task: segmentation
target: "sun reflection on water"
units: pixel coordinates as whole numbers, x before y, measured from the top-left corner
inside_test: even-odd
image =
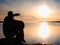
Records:
[[[41,23],[38,33],[41,38],[42,38],[44,43],[46,43],[46,41],[45,41],[48,37],[50,33],[49,27],[47,22],[43,21],[45,22],[41,22]]]

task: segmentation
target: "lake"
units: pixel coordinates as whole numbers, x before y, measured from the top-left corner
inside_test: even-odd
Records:
[[[27,24],[26,22],[25,26],[24,31],[26,43],[30,43],[28,44],[35,43],[58,43],[56,42],[60,43],[60,23],[51,23],[45,22],[41,22],[39,23],[35,24],[37,23],[33,23],[29,24],[30,23]],[[3,29],[2,26],[3,28],[3,23],[0,23],[0,38],[5,38],[3,33]]]

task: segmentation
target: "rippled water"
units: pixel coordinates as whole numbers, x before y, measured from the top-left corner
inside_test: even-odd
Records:
[[[42,42],[43,43],[47,43],[60,42],[60,23],[52,23],[44,22],[40,22],[42,23],[34,24],[26,24],[24,31],[25,37],[25,41],[26,39],[27,43],[38,43]],[[0,38],[4,38],[2,26],[4,24],[0,23]]]

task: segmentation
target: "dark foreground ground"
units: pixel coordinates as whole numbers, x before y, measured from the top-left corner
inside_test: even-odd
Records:
[[[0,39],[0,45],[53,45],[51,44],[39,44],[41,43],[33,44],[17,44],[17,41],[15,39],[9,40],[9,41],[4,38],[2,39]]]

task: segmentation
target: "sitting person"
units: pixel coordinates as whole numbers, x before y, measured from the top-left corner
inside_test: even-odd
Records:
[[[21,41],[25,42],[24,37],[24,31],[23,30],[25,26],[24,25],[23,21],[19,21],[14,19],[14,18],[12,17],[17,16],[21,14],[13,14],[12,10],[11,12],[10,10],[8,13],[8,16],[5,17],[3,24],[3,32],[7,40],[12,40],[16,34],[16,39],[18,39],[19,40],[20,38],[20,42]]]

